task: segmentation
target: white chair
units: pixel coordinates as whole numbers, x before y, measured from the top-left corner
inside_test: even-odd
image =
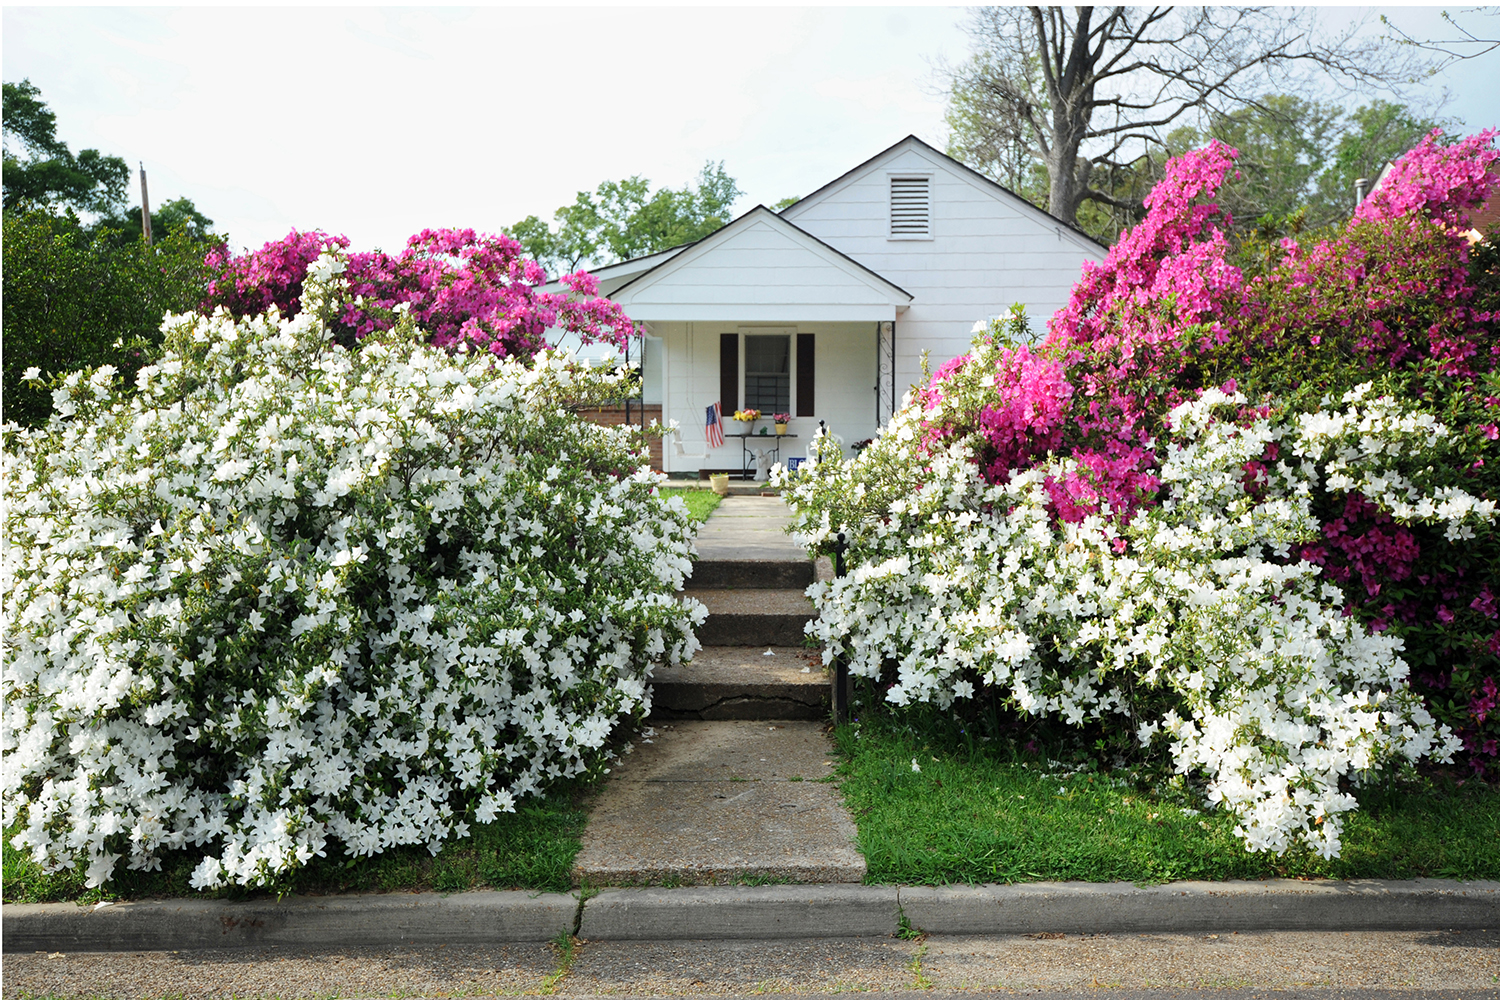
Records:
[[[674,457],[686,460],[693,459],[699,460],[707,458],[707,451],[699,452],[688,452],[684,447],[682,442],[680,433],[672,435],[673,443]]]
[[[681,472],[686,471],[685,466],[690,463],[697,463],[700,467],[707,458],[706,441],[704,442],[705,450],[701,452],[690,452],[683,447],[680,430],[671,435],[673,450],[672,472]]]

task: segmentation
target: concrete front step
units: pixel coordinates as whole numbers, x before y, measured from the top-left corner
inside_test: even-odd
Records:
[[[805,625],[815,617],[815,607],[800,589],[710,589],[692,592],[691,596],[705,605],[709,613],[707,620],[697,630],[698,638],[703,647],[728,646],[752,646],[767,647],[800,645],[805,635]]]
[[[656,719],[745,720],[780,719],[823,719],[829,716],[831,685],[819,653],[803,648],[712,647],[701,650],[689,665],[658,668],[652,676],[653,699],[652,718]]]
[[[582,886],[728,884],[748,878],[811,883],[859,883],[867,868],[855,845],[855,827],[833,785],[819,780],[833,773],[832,745],[820,722],[691,722],[658,723],[650,743],[638,738],[633,752],[617,764],[586,826],[572,875]]]
[[[692,574],[685,585],[686,589],[694,591],[710,589],[804,589],[815,581],[815,565],[811,560],[723,559],[707,560],[701,559],[694,564]]]

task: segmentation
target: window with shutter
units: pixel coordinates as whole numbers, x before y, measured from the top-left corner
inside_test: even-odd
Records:
[[[931,236],[930,219],[930,177],[890,177],[890,237],[927,237]]]
[[[796,369],[797,387],[797,416],[815,416],[815,373],[814,368],[815,346],[815,333],[797,333],[797,365]]]
[[[789,411],[791,399],[791,337],[784,335],[747,335],[744,339],[744,392],[746,409],[759,409],[765,415]]]

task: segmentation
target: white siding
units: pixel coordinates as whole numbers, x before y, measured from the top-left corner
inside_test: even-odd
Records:
[[[897,393],[920,378],[920,355],[928,350],[933,367],[967,350],[975,321],[1006,313],[1015,301],[1025,304],[1035,335],[1045,336],[1047,319],[1066,302],[1085,260],[1103,260],[1104,249],[948,160],[908,141],[834,185],[785,211],[782,217],[911,293],[914,301],[896,320]],[[890,177],[930,173],[931,239],[891,239],[889,233]]]

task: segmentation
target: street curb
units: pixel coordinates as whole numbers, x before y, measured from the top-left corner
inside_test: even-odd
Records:
[[[894,933],[898,926],[898,888],[891,886],[831,884],[627,889],[606,889],[586,902],[578,935],[585,940],[759,939],[882,936]]]
[[[912,928],[935,934],[1099,933],[1230,931],[1407,931],[1500,928],[1500,882],[1423,879],[1411,881],[1368,880],[1313,882],[1295,880],[1184,882],[1142,887],[1127,883],[1035,883],[1006,886],[942,887],[903,887],[898,895],[903,917]]]
[[[710,940],[887,936],[905,930],[935,934],[996,935],[1032,933],[1152,933],[1223,931],[1412,931],[1500,928],[1500,882],[1425,879],[1412,881],[1345,881],[1184,882],[1142,887],[1127,883],[1036,883],[1006,886],[905,887],[852,885],[787,885],[603,890],[580,906],[576,895],[517,891],[295,898],[279,901],[168,900],[81,907],[75,904],[6,904],[3,908],[3,952],[179,951],[280,945],[304,948],[454,944],[479,945],[546,940],[574,931],[587,940]]]
[[[304,948],[452,944],[480,945],[502,942],[546,941],[574,930],[578,911],[578,897],[569,894],[485,891],[443,895],[432,893],[290,898],[280,901],[171,900],[117,903],[87,908],[70,903],[3,905],[3,953],[129,951],[172,951],[288,945]]]

